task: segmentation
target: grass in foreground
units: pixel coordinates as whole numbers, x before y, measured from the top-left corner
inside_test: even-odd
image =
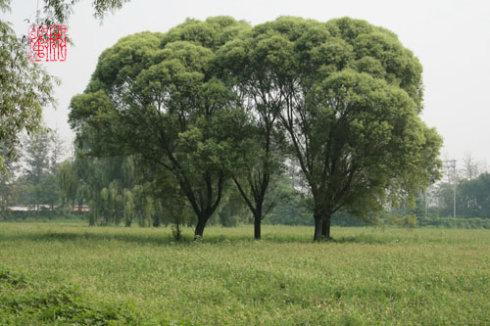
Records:
[[[214,227],[206,229],[204,242],[191,243],[191,230],[186,230],[187,242],[172,242],[170,229],[149,229],[116,227],[90,228],[82,225],[34,223],[1,223],[0,228],[0,324],[175,324],[221,325],[228,324],[354,324],[490,324],[490,230],[482,230],[334,228],[333,235],[337,241],[326,243],[311,243],[311,227],[264,226],[264,240],[251,241],[252,228],[247,226],[229,229]]]

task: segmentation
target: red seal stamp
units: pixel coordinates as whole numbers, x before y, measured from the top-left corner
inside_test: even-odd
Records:
[[[67,60],[67,26],[60,24],[54,24],[52,25],[32,25],[28,34],[28,41],[30,52],[30,56],[33,61],[38,62],[44,61],[47,62],[62,62]]]

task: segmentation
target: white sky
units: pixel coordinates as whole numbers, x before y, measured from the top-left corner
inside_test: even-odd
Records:
[[[68,58],[66,62],[46,64],[47,71],[61,79],[62,83],[55,92],[58,102],[57,110],[46,109],[45,120],[50,127],[58,129],[61,135],[70,143],[74,136],[67,123],[68,105],[72,96],[83,91],[95,67],[98,57],[104,49],[111,46],[121,37],[140,31],[165,31],[191,17],[203,19],[217,15],[228,15],[255,24],[274,19],[282,15],[293,15],[325,21],[335,17],[347,16],[364,19],[374,24],[383,26],[395,32],[405,46],[411,49],[424,65],[425,100],[424,119],[430,126],[436,127],[444,139],[444,154],[460,159],[470,152],[478,160],[490,163],[490,2],[486,0],[418,0],[406,1],[380,0],[371,1],[357,0],[328,1],[324,0],[249,0],[245,1],[225,0],[133,0],[113,14],[107,14],[102,23],[93,17],[90,1],[80,0],[68,22],[69,33],[74,43],[68,50]],[[11,12],[1,16],[13,23],[18,34],[26,34],[28,26],[25,18],[34,18],[38,0],[12,0]]]

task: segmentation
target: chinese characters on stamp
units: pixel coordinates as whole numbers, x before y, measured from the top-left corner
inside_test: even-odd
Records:
[[[67,60],[67,26],[60,24],[54,24],[52,25],[32,25],[28,34],[28,41],[30,52],[30,56],[33,61],[38,62],[44,61],[47,62],[62,62]]]

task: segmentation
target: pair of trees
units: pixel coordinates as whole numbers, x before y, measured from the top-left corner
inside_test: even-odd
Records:
[[[331,215],[342,209],[357,213],[380,208],[388,200],[406,200],[427,186],[430,180],[438,177],[440,136],[421,121],[422,97],[421,65],[411,52],[402,46],[393,33],[362,21],[344,18],[325,23],[286,16],[254,27],[228,17],[212,17],[205,21],[189,20],[166,33],[140,33],[124,38],[103,53],[85,93],[72,99],[70,121],[76,133],[79,150],[85,155],[138,155],[157,175],[168,173],[185,196],[197,218],[195,237],[201,237],[207,222],[219,206],[228,180],[232,180],[254,217],[256,238],[260,237],[260,221],[271,206],[268,196],[271,181],[284,162],[293,162],[299,166],[306,186],[300,189],[312,195],[315,226],[314,239],[330,238]]]

